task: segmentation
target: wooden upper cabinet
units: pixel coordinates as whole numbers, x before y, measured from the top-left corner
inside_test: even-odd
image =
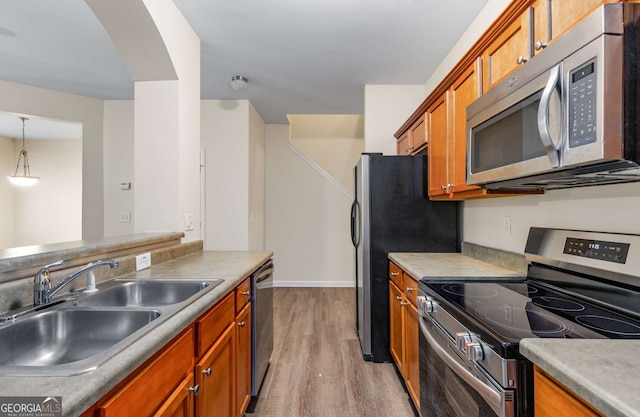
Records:
[[[532,43],[535,55],[541,52],[547,46],[596,8],[605,3],[618,2],[615,0],[564,0],[560,1],[544,0],[535,0],[530,4],[534,27]]]
[[[410,154],[413,147],[410,138],[409,130],[408,130],[403,133],[403,134],[397,141],[397,155],[408,155]]]
[[[428,157],[428,190],[429,196],[435,196],[445,194],[449,192],[448,174],[448,146],[449,142],[448,137],[449,133],[448,118],[448,90],[427,109],[427,117],[428,135],[430,142]]]
[[[533,15],[533,38],[532,40],[534,49],[532,53],[537,54],[543,51],[551,42],[552,38],[550,16],[550,0],[535,0],[531,5],[530,13]]]
[[[397,155],[411,155],[420,151],[426,147],[427,143],[426,121],[424,113],[397,139]]]
[[[425,114],[413,124],[409,130],[409,134],[411,139],[411,153],[416,153],[423,149],[427,144],[427,138],[426,123]]]
[[[544,0],[550,5],[546,6],[550,9],[551,23],[551,38],[554,39],[560,36],[576,23],[596,8],[605,3],[615,2],[610,0],[566,0],[558,1]]]
[[[482,55],[483,69],[483,91],[488,91],[492,86],[500,81],[528,60],[531,55],[530,26],[531,10],[529,9],[523,13],[496,38],[485,50]]]
[[[449,182],[453,185],[452,192],[456,193],[480,189],[479,187],[466,185],[466,146],[467,142],[466,127],[466,107],[479,97],[479,63],[472,65],[455,80],[450,89],[451,115],[450,125],[451,137],[449,163]]]

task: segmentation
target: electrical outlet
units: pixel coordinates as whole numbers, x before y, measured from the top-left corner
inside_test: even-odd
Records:
[[[121,212],[120,215],[120,223],[130,223],[131,221],[131,213],[129,212]]]
[[[139,271],[143,269],[148,268],[151,266],[151,255],[149,252],[136,256],[136,271]]]
[[[503,219],[503,234],[507,235],[511,235],[511,217],[509,216],[504,216]]]
[[[189,213],[185,214],[185,231],[190,231],[194,230],[194,224],[193,226],[194,220],[194,216],[192,213]]]

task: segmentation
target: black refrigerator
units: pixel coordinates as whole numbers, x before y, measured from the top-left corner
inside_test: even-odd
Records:
[[[363,153],[354,169],[355,179],[355,197],[351,210],[351,235],[356,255],[356,327],[365,361],[386,362],[391,361],[390,349],[388,269],[388,252],[458,252],[458,203],[450,201],[430,201],[427,194],[427,156],[385,156],[381,154]]]

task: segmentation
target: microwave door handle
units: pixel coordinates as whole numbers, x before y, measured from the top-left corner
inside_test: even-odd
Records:
[[[550,71],[550,76],[544,89],[540,100],[540,104],[538,110],[538,128],[541,139],[552,167],[558,167],[560,164],[558,148],[555,145],[551,137],[549,125],[549,106],[552,95],[558,83],[561,66],[558,65]]]
[[[419,327],[426,340],[438,357],[457,375],[475,390],[499,416],[505,415],[505,401],[504,394],[497,391],[476,377],[462,365],[448,352],[446,347],[442,346],[437,340],[437,336],[433,334],[426,324],[424,317],[419,317]]]

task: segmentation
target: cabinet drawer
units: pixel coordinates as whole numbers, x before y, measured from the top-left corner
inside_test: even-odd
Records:
[[[196,322],[196,332],[197,338],[196,353],[196,357],[199,358],[207,351],[220,336],[223,332],[235,319],[234,296],[234,292],[231,292],[214,307],[202,316]]]
[[[236,287],[235,292],[236,301],[235,302],[236,307],[235,312],[237,314],[243,309],[250,300],[251,296],[250,289],[250,278],[247,278],[240,284]]]
[[[389,278],[395,283],[398,288],[403,289],[403,273],[402,269],[392,262],[390,262],[389,265]]]
[[[189,327],[186,331],[167,347],[139,372],[135,372],[136,376],[120,389],[112,395],[97,408],[99,415],[104,417],[137,416],[147,416],[156,411],[175,389],[178,384],[191,372],[193,367],[194,335],[193,327]]]
[[[418,282],[412,277],[404,272],[404,285],[403,290],[406,297],[414,306],[417,306],[418,286]]]

